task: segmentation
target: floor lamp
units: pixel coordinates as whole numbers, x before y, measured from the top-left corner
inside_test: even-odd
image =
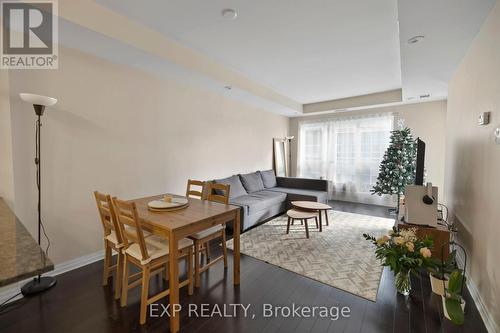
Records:
[[[41,212],[41,142],[41,117],[43,114],[46,106],[51,106],[57,103],[57,99],[40,95],[25,93],[21,93],[20,96],[22,100],[33,105],[37,117],[36,126],[36,147],[35,151],[36,179],[38,194],[38,204],[37,208],[38,214],[38,244],[41,245],[41,229],[42,225]],[[31,281],[25,284],[21,289],[22,295],[27,296],[32,295],[46,290],[52,287],[56,284],[56,279],[53,277],[42,277],[39,275]]]
[[[286,136],[285,139],[288,145],[287,150],[288,148],[288,166],[287,164],[288,172],[287,177],[291,177],[292,156],[291,149],[291,142],[294,138],[294,136]]]

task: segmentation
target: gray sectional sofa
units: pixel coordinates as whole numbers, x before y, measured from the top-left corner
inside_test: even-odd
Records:
[[[230,204],[241,207],[241,230],[244,231],[273,217],[283,213],[291,206],[290,202],[298,200],[314,201],[327,203],[327,193],[328,185],[326,180],[309,179],[285,177],[275,177],[274,170],[267,170],[246,174],[234,175],[228,178],[213,180],[217,183],[230,184]]]

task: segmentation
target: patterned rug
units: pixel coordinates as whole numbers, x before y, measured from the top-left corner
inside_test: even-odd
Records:
[[[329,226],[323,226],[323,233],[315,228],[314,220],[309,220],[310,238],[306,239],[304,226],[297,222],[290,228],[290,233],[286,235],[287,216],[283,215],[240,235],[241,252],[269,263],[373,301],[376,299],[382,271],[382,267],[374,254],[374,246],[363,238],[362,233],[368,233],[379,236],[385,233],[393,227],[394,220],[390,219],[329,210]],[[232,249],[232,240],[228,240],[228,247]]]

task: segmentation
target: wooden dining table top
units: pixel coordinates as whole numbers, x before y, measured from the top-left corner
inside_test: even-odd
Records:
[[[227,213],[234,214],[234,211],[241,208],[237,206],[223,204],[206,200],[202,200],[195,198],[188,198],[189,204],[187,207],[181,209],[166,211],[165,212],[153,211],[148,208],[148,202],[155,200],[161,200],[164,196],[164,194],[129,200],[135,202],[138,214],[142,221],[146,221],[148,225],[154,227],[168,231],[185,228],[202,221],[209,220],[222,214]]]

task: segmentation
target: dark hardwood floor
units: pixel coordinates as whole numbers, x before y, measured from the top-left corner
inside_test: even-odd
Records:
[[[440,297],[432,294],[428,277],[424,273],[419,277],[412,277],[412,292],[409,300],[395,293],[393,274],[386,268],[383,273],[376,302],[372,302],[343,291],[271,265],[243,254],[241,258],[241,286],[235,288],[232,284],[231,266],[226,273],[221,265],[216,265],[203,275],[201,286],[192,296],[188,297],[186,289],[181,289],[181,332],[397,332],[487,332],[468,291],[465,296],[467,304],[465,325],[457,328],[443,317]],[[113,300],[112,287],[101,287],[102,262],[98,262],[58,276],[58,284],[52,289],[40,295],[12,303],[0,314],[0,333],[52,332],[168,332],[168,318],[148,318],[147,324],[141,327],[139,323],[139,289],[131,291],[128,307],[120,308],[119,303]],[[336,320],[318,317],[310,318],[263,318],[262,313],[262,304],[272,304],[276,306],[289,306],[293,304],[307,306],[350,307],[350,317]],[[199,305],[203,303],[209,304],[211,310],[215,304],[220,306],[239,303],[251,305],[248,317],[244,317],[241,309],[235,318],[196,318],[188,316],[188,304]],[[337,202],[332,202],[335,209],[357,213],[388,217],[386,207]],[[159,288],[162,283],[158,278],[151,288]],[[166,305],[168,298],[160,302]]]

